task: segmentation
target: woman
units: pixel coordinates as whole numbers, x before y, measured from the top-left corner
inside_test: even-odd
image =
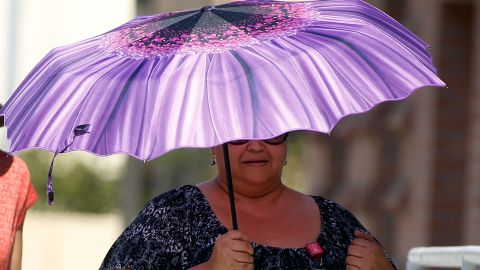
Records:
[[[21,270],[22,250],[23,226],[27,210],[32,207],[38,198],[34,188],[30,180],[30,176],[27,165],[19,158],[13,156],[0,150],[0,245],[0,270]],[[0,116],[0,127],[3,127],[4,123],[3,116]]]
[[[184,186],[160,195],[147,204],[139,215],[117,240],[108,253],[102,265],[101,269],[305,269],[390,269],[395,268],[379,244],[366,231],[357,219],[346,210],[334,203],[323,198],[304,195],[285,186],[281,180],[282,170],[286,161],[287,145],[286,141],[288,133],[268,140],[241,140],[228,143],[229,153],[239,226],[239,230],[229,230],[232,226],[231,222],[222,146],[212,147],[213,156],[217,159],[218,176],[212,180],[202,183],[197,186]],[[320,244],[325,252],[322,258],[313,258],[304,247],[311,242]]]

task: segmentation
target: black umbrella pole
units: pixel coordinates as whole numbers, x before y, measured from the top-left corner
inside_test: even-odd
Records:
[[[226,174],[227,178],[227,182],[229,198],[231,211],[232,223],[233,230],[237,230],[238,228],[236,213],[233,187],[231,170],[229,156],[228,147],[226,143],[223,146],[224,158]]]

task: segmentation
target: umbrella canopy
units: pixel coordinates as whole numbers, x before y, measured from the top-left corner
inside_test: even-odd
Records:
[[[357,0],[308,1],[304,2],[257,1],[248,0],[174,13],[167,13],[137,18],[109,32],[78,43],[54,49],[31,71],[2,109],[11,142],[11,153],[28,148],[38,148],[59,152],[81,150],[103,155],[126,153],[143,160],[150,160],[168,151],[182,147],[208,147],[239,139],[265,139],[293,130],[310,130],[328,133],[343,116],[368,110],[380,102],[405,98],[415,90],[425,86],[445,86],[438,77],[426,44],[390,17],[367,3]]]

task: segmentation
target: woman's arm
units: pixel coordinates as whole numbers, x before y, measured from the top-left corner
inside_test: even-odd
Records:
[[[16,231],[14,239],[14,243],[12,249],[10,265],[10,270],[19,270],[21,269],[22,251],[22,239],[23,223],[20,228]]]

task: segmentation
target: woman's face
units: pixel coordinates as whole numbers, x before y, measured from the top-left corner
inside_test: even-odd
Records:
[[[273,145],[260,140],[248,140],[246,143],[237,145],[228,143],[229,156],[232,175],[234,186],[243,185],[243,186],[268,185],[281,181],[281,176],[286,156],[287,148],[287,144],[285,141],[279,144]],[[226,179],[224,160],[222,145],[211,148],[212,152],[216,157],[219,174],[220,178]]]

